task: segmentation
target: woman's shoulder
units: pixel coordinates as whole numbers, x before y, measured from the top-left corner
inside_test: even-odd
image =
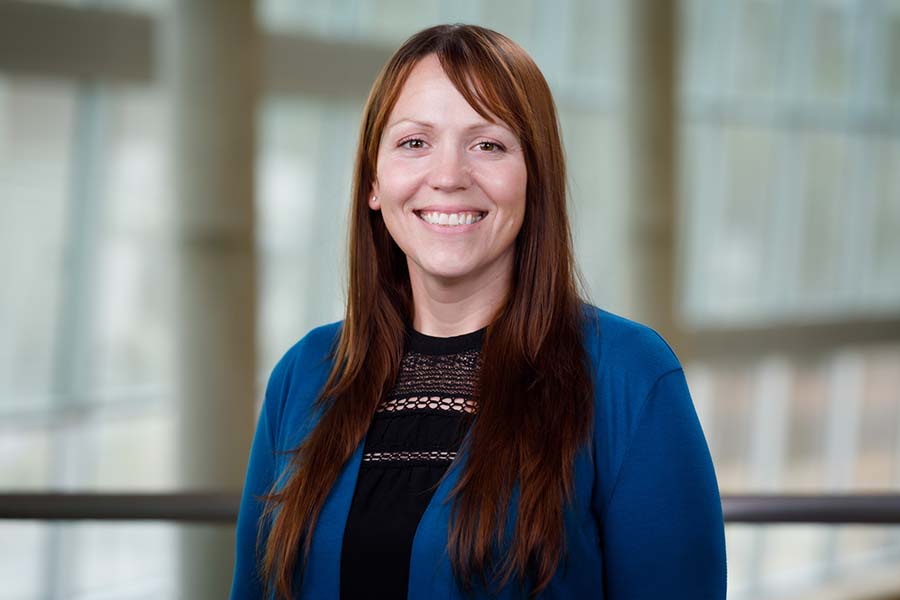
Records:
[[[275,435],[282,442],[278,445],[289,445],[295,442],[295,434],[307,431],[318,415],[311,409],[326,381],[331,370],[333,359],[332,352],[339,338],[342,321],[316,326],[289,348],[276,363],[270,374],[266,390],[266,408],[270,413],[269,417],[271,422],[279,424]],[[289,435],[290,439],[281,440],[281,434]]]
[[[661,335],[649,326],[594,306],[586,306],[585,332],[584,341],[592,363],[594,382],[594,455],[605,506],[614,488],[622,465],[643,419],[649,441],[670,439],[669,420],[650,418],[661,410],[667,414],[678,414],[688,422],[691,402],[679,361],[671,347]],[[654,410],[647,410],[651,403]]]
[[[681,368],[680,361],[667,341],[652,327],[590,304],[583,304],[584,320],[584,343],[598,374],[602,376],[626,377],[633,382],[637,380],[644,380],[651,385],[662,375]]]
[[[281,380],[289,389],[293,384],[314,383],[309,377],[323,371],[330,372],[332,353],[336,346],[343,320],[318,326],[312,329],[290,347],[277,362],[272,371],[272,380]]]
[[[315,369],[323,363],[329,362],[331,354],[337,343],[343,321],[337,321],[315,327],[309,331],[291,346],[276,363],[273,372]]]

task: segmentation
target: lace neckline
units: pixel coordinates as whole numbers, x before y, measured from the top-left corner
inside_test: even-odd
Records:
[[[406,336],[407,340],[407,351],[430,355],[438,355],[455,354],[470,351],[477,351],[481,349],[487,326],[475,331],[455,336],[447,337],[432,336],[416,331],[411,325],[407,324]]]

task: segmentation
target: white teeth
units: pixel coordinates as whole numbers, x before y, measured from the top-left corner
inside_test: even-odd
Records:
[[[476,213],[470,212],[452,213],[430,212],[419,212],[418,215],[421,219],[429,223],[450,227],[475,223],[481,220],[486,213]]]

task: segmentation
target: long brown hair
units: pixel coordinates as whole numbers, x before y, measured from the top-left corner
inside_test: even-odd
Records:
[[[264,582],[274,587],[279,598],[291,598],[293,572],[301,556],[303,570],[321,507],[344,465],[364,438],[378,403],[396,378],[403,351],[405,324],[411,321],[414,309],[406,258],[389,234],[380,215],[366,204],[376,176],[378,148],[387,119],[413,66],[426,55],[436,55],[449,79],[474,109],[486,119],[502,121],[516,133],[524,150],[527,172],[526,211],[516,242],[514,268],[508,297],[486,329],[478,389],[479,408],[467,438],[468,457],[451,496],[453,503],[448,548],[455,575],[468,591],[476,573],[487,586],[488,577],[501,588],[514,575],[522,586],[527,576],[533,578],[535,596],[547,586],[565,549],[563,510],[571,500],[575,452],[589,438],[592,419],[592,381],[581,339],[583,313],[566,209],[566,171],[555,106],[548,86],[537,66],[522,48],[496,31],[469,25],[440,25],[416,33],[399,48],[378,75],[365,106],[355,164],[349,238],[349,278],[346,311],[330,375],[315,404],[322,414],[314,430],[292,452],[290,476],[282,488],[269,494],[264,518],[272,518],[262,568]],[[503,547],[508,504],[515,485],[519,487],[518,511],[509,547]]]

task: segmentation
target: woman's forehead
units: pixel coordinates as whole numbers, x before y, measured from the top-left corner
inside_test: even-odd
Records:
[[[512,131],[510,127],[485,107],[486,116],[470,104],[449,78],[435,55],[429,55],[419,61],[410,73],[403,85],[392,109],[385,128],[386,133],[394,128],[409,125],[427,129],[436,129],[450,122],[465,131],[474,131],[484,129],[500,129]]]

